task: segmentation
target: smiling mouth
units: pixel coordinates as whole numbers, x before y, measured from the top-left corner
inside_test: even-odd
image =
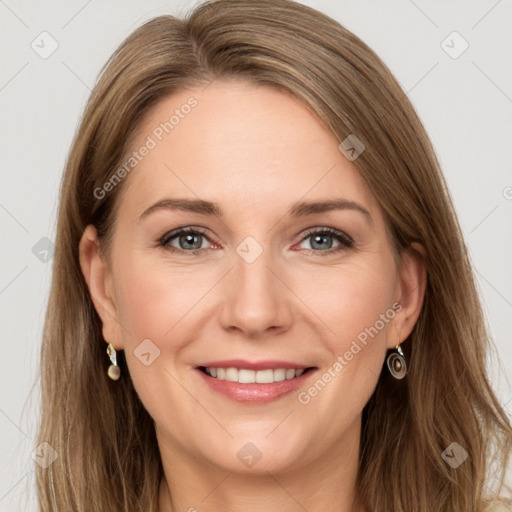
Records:
[[[210,377],[219,380],[223,380],[236,383],[245,384],[270,384],[298,378],[304,374],[316,368],[312,367],[301,369],[287,369],[283,368],[256,370],[244,369],[240,369],[233,367],[224,368],[220,367],[208,367],[200,366],[197,368]]]

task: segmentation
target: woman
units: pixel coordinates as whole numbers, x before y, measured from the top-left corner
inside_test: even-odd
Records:
[[[256,2],[220,0],[199,5],[185,21],[163,15],[144,24],[123,43],[107,63],[87,105],[68,160],[61,193],[53,277],[42,351],[43,409],[39,440],[52,446],[59,457],[45,469],[37,468],[41,510],[133,511],[328,510],[344,512],[483,511],[493,504],[511,448],[512,429],[490,386],[484,365],[488,337],[461,231],[432,146],[410,102],[384,64],[362,41],[331,19],[310,8],[284,0]]]

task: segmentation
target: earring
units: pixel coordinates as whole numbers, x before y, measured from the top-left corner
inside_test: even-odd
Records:
[[[109,344],[106,350],[112,364],[109,367],[107,373],[109,377],[113,380],[117,381],[120,377],[121,373],[119,366],[117,364],[116,350],[112,344]]]
[[[389,371],[394,378],[400,380],[404,378],[407,372],[407,368],[405,358],[399,343],[396,347],[396,352],[392,352],[387,358],[387,364]]]

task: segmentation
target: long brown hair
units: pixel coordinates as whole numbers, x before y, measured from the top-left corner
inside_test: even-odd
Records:
[[[332,131],[341,142],[353,133],[365,144],[365,150],[353,163],[381,205],[397,252],[418,241],[426,250],[427,289],[420,318],[404,346],[410,374],[402,381],[395,381],[384,370],[363,415],[358,492],[371,512],[483,511],[487,478],[501,475],[511,450],[512,428],[490,385],[486,371],[489,340],[471,266],[449,194],[431,143],[412,105],[386,66],[368,46],[336,21],[308,7],[288,0],[218,0],[200,4],[183,20],[164,15],[146,22],[126,39],[107,62],[89,100],[69,154],[61,188],[52,282],[45,324],[41,358],[42,408],[39,442],[48,442],[59,456],[48,468],[36,467],[38,495],[42,511],[150,512],[158,510],[158,491],[163,472],[152,420],[127,377],[113,385],[107,376],[106,342],[79,265],[78,243],[88,223],[97,226],[103,253],[107,256],[122,182],[101,200],[93,192],[108,181],[121,163],[135,129],[149,109],[166,96],[188,87],[205,86],[215,78],[240,79],[289,92],[304,102]],[[443,460],[442,452],[455,441],[469,456],[456,470]],[[489,476],[490,462],[499,472]]]

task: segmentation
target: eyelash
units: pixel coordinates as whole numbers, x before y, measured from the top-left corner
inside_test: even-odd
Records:
[[[351,248],[355,244],[351,237],[340,231],[326,227],[324,228],[313,228],[306,231],[301,240],[301,244],[306,239],[315,234],[328,234],[340,242],[339,246],[335,248],[323,251],[319,251],[312,249],[305,249],[308,251],[321,255],[327,255]],[[197,249],[189,251],[184,250],[168,245],[171,240],[185,234],[198,234],[203,236],[211,242],[206,234],[206,231],[200,228],[194,228],[186,227],[164,234],[158,241],[158,245],[169,251],[182,254],[184,253],[194,255],[198,255],[206,249]]]

